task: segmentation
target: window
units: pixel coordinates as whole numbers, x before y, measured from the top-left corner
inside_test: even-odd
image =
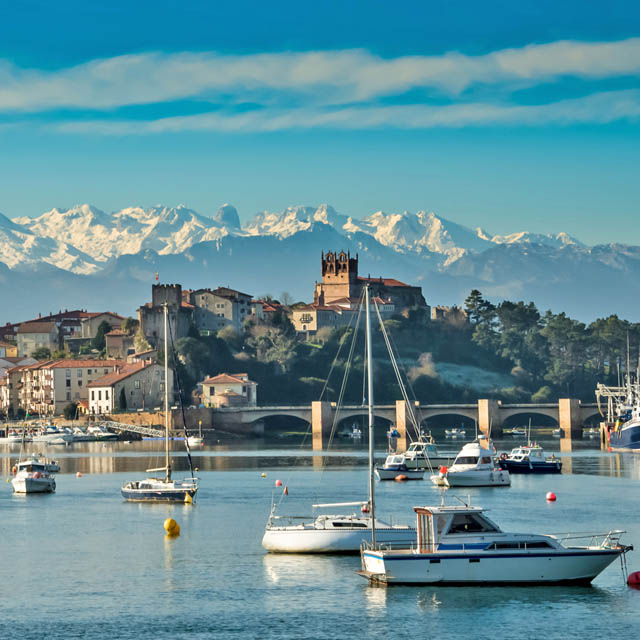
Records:
[[[91,400],[95,400],[95,390],[92,390],[91,393]]]
[[[134,388],[136,389],[140,389],[140,380],[135,380],[134,383]]]
[[[107,390],[105,390],[105,400],[108,400],[109,398],[109,391]]]
[[[66,386],[68,389],[71,385],[71,381],[72,380],[68,379],[66,381]]]
[[[487,521],[479,515],[471,514],[459,514],[454,516],[448,532],[450,534],[452,534],[486,532],[493,532],[498,530]]]
[[[66,400],[69,401],[71,400],[71,393],[72,392],[68,391],[66,393]]]
[[[104,372],[105,375],[109,373],[109,369],[106,369],[105,367]]]
[[[101,397],[102,395],[101,390],[98,390],[98,399],[99,401],[103,398]]]
[[[484,464],[491,464],[492,460],[491,461],[491,457],[487,456],[483,456],[481,459],[481,463]]]
[[[82,387],[82,380],[79,380],[77,384],[78,387]]]
[[[89,376],[92,372],[92,370],[90,369],[89,370],[88,368],[87,373]]]
[[[77,369],[77,377],[81,378],[83,374],[82,369]]]
[[[66,377],[69,378],[71,377],[71,371],[70,369],[66,369]]]
[[[478,460],[478,458],[474,456],[459,456],[454,462],[454,464],[477,464]]]

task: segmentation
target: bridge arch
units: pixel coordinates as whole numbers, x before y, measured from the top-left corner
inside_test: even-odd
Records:
[[[528,411],[514,411],[509,413],[503,420],[502,427],[507,429],[526,426],[531,422],[532,428],[539,427],[556,427],[559,425],[557,411],[555,416],[546,411],[538,411],[534,410]]]

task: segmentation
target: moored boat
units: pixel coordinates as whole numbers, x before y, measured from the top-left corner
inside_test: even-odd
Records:
[[[445,429],[445,433],[446,437],[452,438],[465,437],[466,433],[465,429],[461,428],[452,428],[450,429]]]
[[[448,487],[493,486],[509,486],[511,482],[509,472],[501,469],[494,464],[493,457],[496,453],[495,448],[489,439],[481,434],[476,441],[464,445],[450,468],[441,467],[439,473],[432,475],[430,479],[435,485]]]
[[[543,449],[540,445],[534,443],[529,445],[514,448],[509,454],[501,454],[498,460],[500,468],[506,470],[510,473],[529,474],[554,474],[561,473],[562,466],[562,462],[556,458],[554,453],[550,458],[545,456]]]
[[[572,534],[561,536],[504,532],[484,514],[479,506],[414,506],[417,520],[417,536],[412,546],[383,547],[364,543],[361,551],[362,571],[357,572],[374,583],[393,584],[552,584],[565,583],[588,584],[616,559],[634,547],[619,543],[623,531],[615,530],[604,534],[583,536]],[[582,538],[587,544],[574,544]],[[571,540],[571,547],[564,544]]]
[[[394,480],[398,477],[403,476],[408,480],[422,480],[426,469],[409,468],[403,454],[389,454],[386,459],[384,465],[375,465],[375,473],[379,480]]]
[[[11,481],[14,492],[20,494],[43,493],[51,493],[55,492],[56,484],[54,476],[49,472],[45,463],[41,462],[37,459],[30,458],[18,462],[15,474]]]

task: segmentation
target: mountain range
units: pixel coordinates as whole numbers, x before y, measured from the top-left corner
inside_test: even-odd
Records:
[[[243,226],[235,208],[226,203],[211,218],[186,207],[128,207],[110,214],[86,203],[67,209],[55,208],[36,217],[8,218],[0,213],[0,280],[4,294],[0,322],[15,322],[65,308],[106,309],[133,316],[138,306],[150,299],[150,287],[157,271],[161,282],[179,282],[186,288],[229,286],[257,296],[267,294],[277,297],[286,290],[295,300],[311,300],[314,281],[320,278],[320,252],[345,249],[358,254],[360,275],[392,277],[420,286],[429,304],[461,304],[473,287],[492,299],[533,300],[541,311],[551,308],[585,321],[615,313],[631,320],[640,308],[637,294],[640,277],[640,247],[618,244],[587,246],[566,233],[542,234],[519,232],[501,236],[460,225],[427,211],[392,213],[378,211],[360,220],[340,213],[329,205],[290,207],[281,212],[261,212]]]

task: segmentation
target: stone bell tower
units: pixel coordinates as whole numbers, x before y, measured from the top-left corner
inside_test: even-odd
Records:
[[[315,282],[314,304],[324,305],[340,298],[356,296],[359,294],[358,287],[358,255],[353,259],[348,252],[343,251],[339,253],[329,251],[321,256],[322,282]]]

